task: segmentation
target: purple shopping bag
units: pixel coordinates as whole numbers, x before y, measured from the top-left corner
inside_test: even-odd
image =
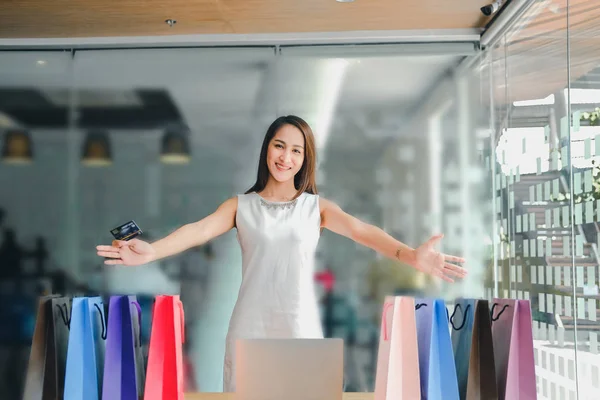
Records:
[[[495,298],[492,303],[491,313],[492,321],[492,333],[497,383],[499,396],[499,400],[537,400],[532,325],[532,314],[529,300],[499,299]]]
[[[102,400],[137,400],[142,397],[141,389],[143,385],[139,372],[144,366],[138,365],[140,361],[137,353],[141,352],[140,328],[141,310],[134,296],[111,296],[108,313],[108,328],[106,344]]]

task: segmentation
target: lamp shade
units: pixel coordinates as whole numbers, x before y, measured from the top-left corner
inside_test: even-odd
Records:
[[[28,132],[21,130],[10,130],[5,133],[3,146],[2,159],[4,163],[15,164],[27,164],[31,163],[33,158],[32,142]]]
[[[112,164],[112,158],[109,138],[107,133],[103,132],[89,132],[83,145],[82,156],[82,163],[87,166],[107,166]]]
[[[188,137],[185,133],[175,130],[169,130],[163,135],[161,150],[161,162],[168,164],[184,164],[189,162],[191,158]]]

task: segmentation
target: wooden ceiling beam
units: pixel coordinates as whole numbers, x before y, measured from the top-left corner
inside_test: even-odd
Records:
[[[480,8],[491,0],[462,0],[456,3],[445,0],[357,0],[352,3],[342,3],[332,0],[173,0],[167,2],[160,0],[24,0],[19,2],[9,1],[0,2],[0,38],[47,38],[145,36],[211,34],[244,34],[298,32],[324,32],[447,29],[482,28],[489,19],[480,13]],[[173,19],[177,22],[172,27],[164,22],[168,19]]]

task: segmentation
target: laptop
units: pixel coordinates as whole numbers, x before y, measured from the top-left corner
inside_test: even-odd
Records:
[[[343,339],[238,339],[236,343],[236,400],[342,400],[343,392],[343,356],[344,352]]]

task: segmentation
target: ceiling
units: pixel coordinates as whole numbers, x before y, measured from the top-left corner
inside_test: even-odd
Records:
[[[160,0],[28,0],[28,1],[0,1],[0,38],[46,38],[173,35],[204,34],[242,34],[263,33],[414,30],[482,28],[488,20],[479,10],[491,0],[463,0],[451,2],[447,0],[358,0],[348,4],[332,0],[172,0],[167,2]],[[164,22],[168,19],[176,20],[176,24],[169,26]]]

